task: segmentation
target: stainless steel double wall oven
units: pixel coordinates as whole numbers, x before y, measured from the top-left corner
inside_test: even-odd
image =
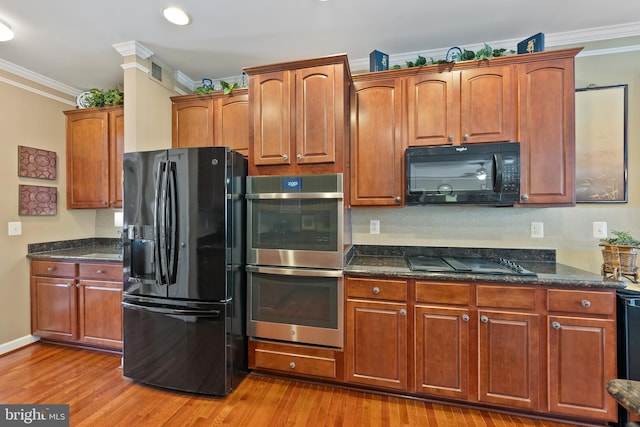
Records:
[[[247,178],[247,196],[248,233],[247,244],[248,303],[248,332],[250,337],[341,348],[343,344],[343,308],[344,288],[343,273],[345,249],[351,246],[350,217],[349,211],[344,205],[343,174],[275,176],[255,176]]]

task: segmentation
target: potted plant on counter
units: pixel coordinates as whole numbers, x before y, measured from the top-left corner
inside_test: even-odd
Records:
[[[603,248],[602,252],[604,261],[601,271],[604,277],[611,277],[618,280],[625,276],[634,283],[638,283],[640,275],[638,271],[637,262],[638,249],[640,248],[640,240],[635,239],[628,231],[618,231],[614,230],[612,233],[614,237],[602,239],[600,244]]]

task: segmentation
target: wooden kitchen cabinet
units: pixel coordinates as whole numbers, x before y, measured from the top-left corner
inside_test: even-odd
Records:
[[[188,95],[172,97],[172,148],[178,148],[216,146],[227,146],[247,157],[249,148],[248,89],[234,89],[229,96],[220,91],[204,95]]]
[[[243,69],[249,77],[249,120],[250,126],[249,175],[273,175],[327,173],[345,173],[348,156],[349,126],[349,111],[351,92],[351,78],[346,54]]]
[[[472,286],[465,284],[458,284],[416,281],[415,332],[415,393],[467,400],[470,396],[470,340],[475,330],[475,322],[472,318],[473,313],[470,309]]]
[[[540,61],[519,64],[519,138],[521,149],[521,204],[526,205],[538,205],[571,206],[575,205],[575,102],[574,57],[582,49],[571,49],[554,53],[545,54]]]
[[[121,351],[122,347],[122,318],[121,309],[122,287],[122,264],[114,263],[80,263],[39,260],[31,260],[31,309],[32,333],[44,339]]]
[[[536,310],[536,289],[530,288],[499,286],[477,286],[478,326],[478,401],[487,403],[519,408],[538,410],[539,405],[540,333],[540,317]]]
[[[123,105],[110,107],[91,108],[65,111],[66,119],[67,191],[67,205],[68,209],[79,208],[122,208],[122,158],[124,147],[124,114]]]
[[[403,196],[404,145],[403,138],[404,127],[403,122],[403,112],[405,79],[376,79],[358,80],[354,82],[355,96],[352,108],[351,147],[351,206],[402,206]]]
[[[548,347],[548,363],[549,411],[558,414],[587,417],[607,421],[617,421],[617,403],[608,393],[606,389],[607,382],[613,378],[617,378],[615,307],[615,291],[549,290],[548,301],[550,314],[547,321]]]
[[[516,94],[517,82],[514,65],[496,66],[488,66],[483,62],[478,62],[478,68],[464,69],[460,71],[429,72],[419,73],[408,78],[408,92],[407,96],[408,114],[408,146],[441,145],[454,145],[484,142],[514,141],[516,137],[517,109]]]
[[[364,278],[347,278],[346,283],[347,290],[346,313],[345,370],[346,382],[406,391],[408,385],[408,371],[410,362],[408,344],[407,282],[402,280],[384,280]]]

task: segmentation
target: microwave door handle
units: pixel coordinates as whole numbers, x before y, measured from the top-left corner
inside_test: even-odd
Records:
[[[503,177],[503,171],[502,164],[503,166],[502,158],[501,154],[497,153],[493,155],[494,170],[493,183],[494,181],[493,187],[493,191],[497,193],[501,192]]]

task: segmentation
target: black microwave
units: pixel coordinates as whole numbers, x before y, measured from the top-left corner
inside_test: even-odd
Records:
[[[405,205],[446,204],[472,204],[502,206],[512,206],[520,200],[520,142],[503,142],[501,143],[482,143],[462,145],[408,147],[405,153],[406,188]]]

